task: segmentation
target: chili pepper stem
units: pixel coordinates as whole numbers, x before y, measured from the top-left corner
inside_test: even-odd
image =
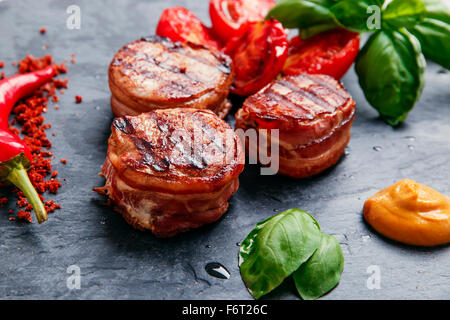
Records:
[[[21,163],[18,163],[9,173],[7,180],[13,184],[23,192],[33,208],[38,222],[39,224],[47,221],[47,213],[41,200],[38,194],[32,184],[24,167]]]

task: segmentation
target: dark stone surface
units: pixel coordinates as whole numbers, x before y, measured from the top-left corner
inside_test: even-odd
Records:
[[[395,243],[380,236],[362,221],[363,201],[378,190],[402,178],[411,178],[428,185],[446,194],[450,195],[450,112],[449,73],[433,63],[428,64],[426,86],[422,97],[404,125],[395,130],[377,119],[377,114],[365,101],[353,70],[342,80],[356,101],[358,110],[347,155],[333,168],[314,178],[296,181],[281,177],[260,176],[257,166],[248,166],[242,176],[240,189],[232,199],[229,212],[218,222],[172,239],[156,239],[151,234],[136,231],[126,224],[119,214],[102,205],[103,199],[93,192],[91,188],[102,185],[103,179],[97,176],[105,156],[112,114],[110,110],[107,80],[107,67],[114,53],[125,43],[153,33],[160,13],[166,6],[182,5],[191,9],[203,19],[207,19],[207,1],[14,1],[0,1],[0,60],[6,61],[6,74],[14,73],[10,63],[23,58],[27,52],[39,57],[50,52],[58,62],[69,57],[72,52],[76,54],[77,63],[69,66],[69,88],[61,98],[59,111],[50,106],[46,118],[57,136],[51,138],[56,158],[68,158],[67,166],[54,161],[61,178],[67,179],[56,198],[63,208],[50,216],[47,224],[41,225],[8,221],[8,208],[15,208],[13,201],[0,210],[0,298],[47,298],[70,299],[74,298],[155,299],[251,299],[240,277],[237,262],[238,244],[257,222],[282,210],[294,207],[301,208],[315,215],[325,233],[336,234],[342,245],[346,259],[341,284],[323,299],[450,299],[450,246],[434,248],[415,248]],[[66,7],[75,3],[81,7],[81,30],[66,29]],[[216,279],[208,275],[203,268],[208,262],[221,262],[232,273],[229,280]],[[71,264],[81,267],[81,290],[71,290],[66,287],[67,269]],[[366,285],[369,265],[379,265],[381,272],[381,290],[369,290]],[[292,283],[287,282],[268,298],[297,299]],[[84,97],[83,104],[74,104],[74,97],[77,93]],[[43,36],[38,33],[41,27],[47,27],[47,34]],[[382,147],[378,152],[374,146]]]

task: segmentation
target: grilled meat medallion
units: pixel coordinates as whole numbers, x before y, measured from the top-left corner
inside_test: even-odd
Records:
[[[127,44],[116,53],[109,67],[109,85],[112,93],[111,100],[111,106],[115,116],[130,115],[136,115],[156,109],[183,107],[190,107],[200,109],[210,109],[223,119],[232,107],[227,98],[233,76],[231,59],[220,52],[200,45],[189,43],[173,42],[167,38],[152,36]]]
[[[303,74],[296,76],[288,76],[274,82],[258,93],[246,99],[243,106],[236,114],[236,127],[244,129],[279,129],[279,140],[274,144],[279,146],[279,173],[296,178],[308,177],[319,173],[335,164],[343,154],[350,139],[350,130],[353,122],[355,111],[355,103],[349,94],[337,80],[325,75],[312,75]],[[249,145],[247,140],[247,151],[259,146],[254,143]],[[270,140],[272,135],[268,134]]]
[[[245,157],[241,142],[230,126],[211,111],[188,108],[175,108],[173,109],[161,109],[135,116],[122,116],[113,121],[107,156],[102,172],[106,179],[106,186],[95,190],[100,193],[108,195],[116,210],[122,214],[129,224],[138,229],[149,229],[158,237],[168,237],[217,220],[224,214],[228,207],[228,199],[237,191],[239,184],[238,176],[244,169]]]

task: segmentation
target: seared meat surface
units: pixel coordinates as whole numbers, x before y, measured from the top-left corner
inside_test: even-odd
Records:
[[[161,109],[135,116],[123,116],[115,119],[112,125],[112,133],[109,139],[108,153],[102,172],[107,180],[104,188],[98,188],[97,191],[108,195],[116,208],[130,224],[139,229],[150,229],[156,236],[167,237],[215,221],[228,209],[228,200],[237,190],[239,185],[238,178],[244,167],[244,154],[240,140],[229,126],[211,111],[188,108],[176,108],[174,109]]]
[[[223,118],[229,110],[229,104],[226,99],[228,95],[233,75],[231,58],[218,51],[191,43],[185,44],[178,42],[173,42],[166,38],[153,36],[127,44],[116,53],[109,67],[109,85],[112,93],[111,102],[112,110],[116,116],[127,115],[135,115],[156,109],[165,108],[190,107],[200,109],[210,109]]]
[[[279,167],[279,173],[297,178],[307,177],[317,174],[335,164],[343,154],[350,139],[350,129],[355,115],[355,103],[340,83],[331,77],[323,75],[312,75],[303,74],[296,76],[288,76],[274,82],[258,93],[248,98],[241,109],[236,113],[236,127],[244,129],[279,129],[278,145],[280,154]],[[258,148],[258,144],[249,144],[247,148]]]

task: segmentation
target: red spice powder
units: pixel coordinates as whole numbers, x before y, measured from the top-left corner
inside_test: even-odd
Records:
[[[67,163],[67,159],[63,158],[59,161],[63,164],[66,164]]]
[[[5,62],[0,61],[0,68],[3,68],[5,64],[3,63]]]
[[[44,26],[43,28],[42,28],[39,30],[41,34],[45,34],[47,30],[46,29]]]
[[[5,207],[3,206],[7,203],[8,199],[5,197],[1,198],[0,199],[0,207]]]
[[[21,219],[25,220],[29,222],[32,222],[31,213],[28,211],[27,211],[22,210],[18,211],[17,215],[19,219]]]
[[[10,130],[17,135],[22,134],[23,140],[27,145],[32,153],[32,167],[28,172],[31,182],[38,192],[47,212],[52,212],[62,207],[52,200],[46,201],[42,195],[44,192],[56,193],[61,186],[61,182],[55,179],[58,173],[52,170],[52,161],[50,157],[54,154],[47,150],[51,148],[51,143],[48,139],[45,131],[51,127],[51,124],[46,123],[43,115],[48,109],[47,105],[49,101],[58,101],[59,98],[56,94],[60,88],[67,88],[68,78],[63,80],[59,79],[54,79],[40,88],[31,96],[19,102],[13,109],[14,118],[10,121]],[[25,73],[40,70],[50,65],[54,65],[58,74],[66,73],[68,68],[63,64],[55,64],[51,56],[47,55],[40,58],[36,58],[32,56],[28,56],[17,64],[19,73]],[[23,193],[17,189],[13,189],[18,198],[17,205],[23,209],[17,212],[18,218],[31,222],[32,220],[31,215],[32,207],[28,202]],[[8,199],[0,198],[0,205],[4,205]],[[21,125],[21,128],[12,126],[16,124]]]
[[[81,103],[82,101],[82,96],[76,95],[75,98],[76,103]]]

